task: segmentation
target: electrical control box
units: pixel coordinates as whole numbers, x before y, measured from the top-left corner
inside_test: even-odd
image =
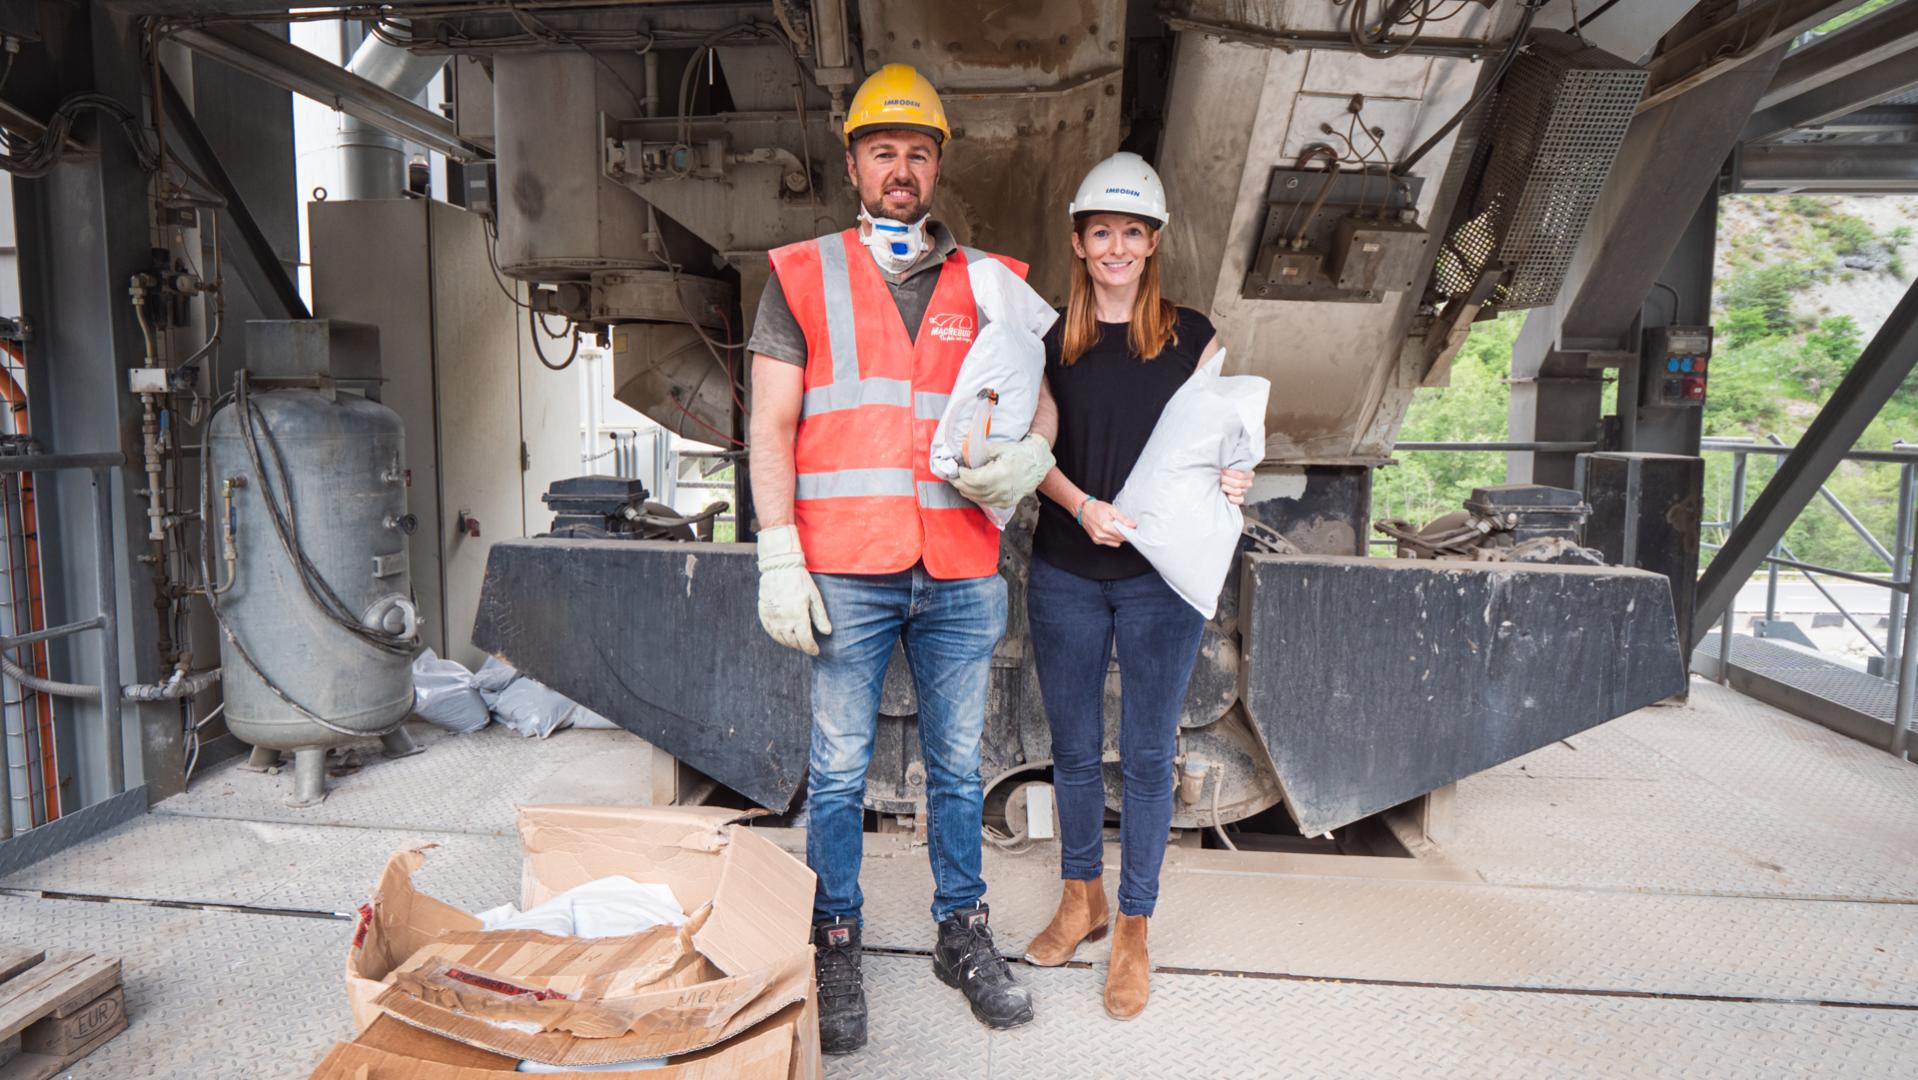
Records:
[[[1327,270],[1328,276],[1338,288],[1370,297],[1409,289],[1420,267],[1429,261],[1427,231],[1415,222],[1383,219],[1356,215],[1341,218],[1336,225]]]
[[[1640,402],[1641,406],[1685,407],[1702,408],[1706,400],[1711,363],[1712,327],[1675,325],[1649,330],[1645,335],[1642,372],[1640,382]]]

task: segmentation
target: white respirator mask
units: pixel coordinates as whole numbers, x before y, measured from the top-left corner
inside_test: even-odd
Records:
[[[861,237],[881,269],[890,274],[900,274],[916,264],[930,248],[925,227],[929,214],[909,224],[883,218],[875,218],[862,206],[858,217],[869,227],[861,231]]]

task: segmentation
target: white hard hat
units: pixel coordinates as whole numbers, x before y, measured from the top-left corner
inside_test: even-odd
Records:
[[[1083,179],[1068,212],[1076,219],[1079,215],[1104,212],[1122,213],[1146,220],[1161,228],[1170,220],[1163,185],[1156,171],[1138,154],[1121,151],[1096,164]]]

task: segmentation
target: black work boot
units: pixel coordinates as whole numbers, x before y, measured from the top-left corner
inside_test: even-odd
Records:
[[[821,1050],[827,1054],[847,1054],[862,1048],[868,1038],[868,1014],[861,970],[861,928],[855,920],[843,918],[815,924],[813,938],[820,1016]]]
[[[988,908],[984,904],[958,911],[938,925],[938,938],[933,961],[934,974],[944,983],[963,991],[976,1018],[993,1029],[1012,1028],[1029,1022],[1034,1018],[1030,990],[1015,981],[1005,960],[996,949],[988,924]]]

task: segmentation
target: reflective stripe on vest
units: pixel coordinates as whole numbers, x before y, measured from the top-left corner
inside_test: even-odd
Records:
[[[802,500],[888,496],[899,497],[913,495],[915,481],[912,469],[868,468],[797,474],[795,478],[795,500]]]
[[[819,253],[829,345],[833,359],[833,382],[807,390],[802,400],[802,417],[872,405],[904,407],[913,403],[912,387],[908,380],[861,377],[857,361],[857,347],[852,298],[853,292],[845,247],[841,243],[819,243]]]
[[[978,507],[930,472],[930,443],[979,322],[967,270],[972,258],[994,258],[1023,276],[1024,265],[970,248],[956,250],[943,266],[925,271],[938,275],[917,335],[904,323],[884,278],[867,257],[856,233],[848,231],[775,250],[769,257],[809,345],[801,417],[794,446],[794,512],[810,570],[830,574],[894,573],[921,562],[934,578],[982,577],[997,572],[999,530]]]

